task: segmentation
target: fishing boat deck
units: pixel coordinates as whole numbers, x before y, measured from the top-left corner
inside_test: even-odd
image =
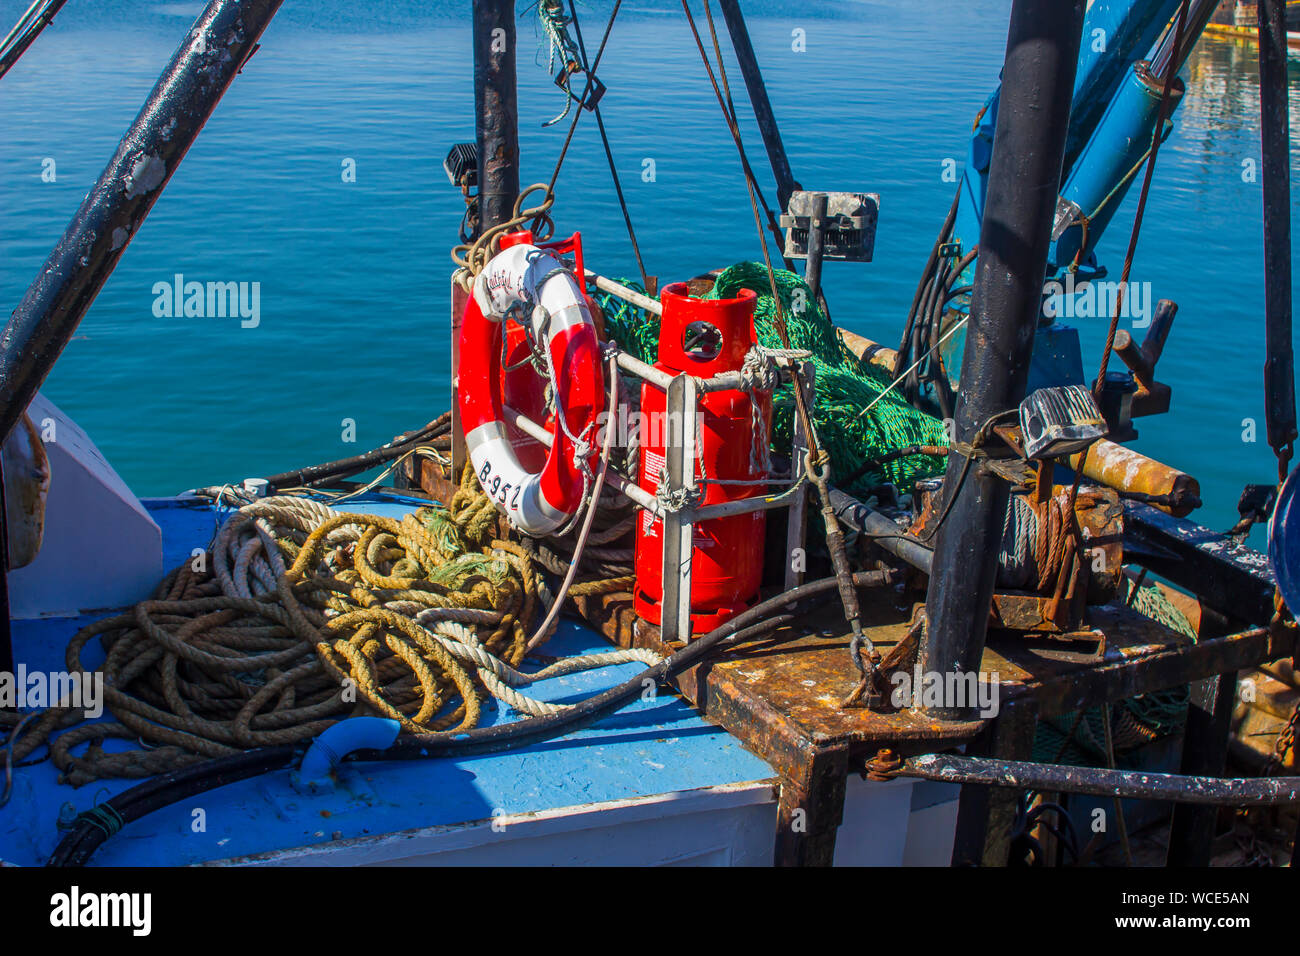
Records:
[[[566,833],[567,862],[701,862],[700,845],[711,845],[718,862],[770,864],[774,771],[724,730],[706,720],[680,698],[666,694],[650,700],[640,699],[597,725],[545,743],[482,757],[347,764],[333,793],[305,797],[290,786],[288,769],[232,784],[150,814],[105,843],[92,862],[102,866],[170,865],[247,861],[349,863],[421,859],[451,862],[473,849],[475,862],[528,862],[530,850],[519,841],[525,830],[541,861],[558,862],[546,840]],[[58,770],[47,760],[14,769],[12,796],[0,813],[0,862],[24,865],[43,864],[62,836],[56,822],[65,803],[81,812],[140,781],[103,780],[75,788],[58,782]],[[163,532],[165,566],[173,568],[209,541],[217,518],[211,507],[193,499],[153,499],[145,502]],[[30,669],[63,670],[66,644],[76,631],[104,614],[14,622],[15,657]],[[632,663],[553,679],[531,686],[538,699],[573,702],[634,676],[643,665]],[[596,631],[564,620],[544,653],[567,655],[608,649]],[[427,501],[387,496],[349,502],[346,509],[399,517]],[[768,841],[755,840],[752,858],[734,834],[707,836],[707,828],[720,826],[719,811],[726,811],[727,827],[750,827]],[[666,819],[651,839],[614,838],[609,828],[616,823],[625,834]],[[492,725],[519,718],[487,700],[481,724]],[[87,649],[87,663],[98,664],[103,653],[94,641]],[[108,739],[104,750],[129,749],[132,743]]]

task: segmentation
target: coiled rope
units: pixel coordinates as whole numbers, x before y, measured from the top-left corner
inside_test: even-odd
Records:
[[[100,637],[108,655],[102,667],[105,703],[115,722],[81,722],[81,712],[59,707],[45,712],[11,746],[18,761],[48,741],[53,762],[73,786],[106,777],[146,777],[245,749],[306,741],[341,719],[365,713],[396,718],[407,733],[470,729],[480,721],[484,694],[527,716],[545,716],[568,708],[526,696],[519,688],[553,677],[635,661],[653,665],[661,658],[645,649],[619,650],[565,659],[530,674],[518,669],[545,593],[527,550],[497,538],[496,512],[468,471],[449,507],[425,507],[401,519],[339,512],[303,497],[272,497],[242,507],[221,527],[208,554],[169,573],[152,597],[130,611],[92,624],[74,636],[65,654],[70,673],[86,672],[82,652],[91,638]],[[139,741],[141,749],[105,753],[100,743],[110,737]],[[83,755],[72,751],[83,742],[91,745]]]
[[[451,252],[451,258],[458,267],[454,277],[465,292],[472,293],[473,283],[489,262],[500,250],[500,240],[505,234],[528,228],[528,223],[532,222],[535,242],[545,242],[553,233],[555,225],[548,214],[554,203],[554,195],[552,187],[544,183],[535,183],[522,191],[515,200],[512,217],[484,231],[473,242],[455,245]],[[539,191],[543,193],[543,200],[536,206],[524,208],[522,203],[531,194]]]

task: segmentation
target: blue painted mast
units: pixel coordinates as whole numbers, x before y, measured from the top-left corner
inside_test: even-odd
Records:
[[[1191,0],[1181,58],[1172,63],[1172,22],[1181,0],[1094,0],[1086,14],[1070,112],[1061,191],[1048,258],[1048,279],[1065,271],[1078,272],[1081,280],[1106,275],[1094,258],[1095,246],[1121,203],[1151,144],[1166,74],[1178,71],[1212,14],[1216,0]],[[972,132],[947,251],[954,262],[969,253],[979,239],[1001,88],[990,95]],[[1039,381],[1031,371],[1031,386],[1083,382],[1077,330],[1047,321],[1039,332],[1051,341],[1038,343],[1050,360],[1052,381]],[[957,386],[965,333],[958,333],[942,345],[942,360],[951,386]],[[974,278],[975,262],[961,263],[961,275],[950,280],[950,287],[968,287]],[[953,308],[962,313],[969,308],[969,297],[954,297]],[[1182,83],[1175,83],[1170,114],[1182,97]],[[1166,121],[1163,137],[1172,130],[1172,122]]]
[[[1071,108],[1064,163],[1068,183],[1082,162],[1096,162],[1104,146],[1099,143],[1087,161],[1082,158],[1096,140],[1097,125],[1110,113],[1128,120],[1130,127],[1145,116],[1148,121],[1146,139],[1138,155],[1148,146],[1154,112],[1130,116],[1129,111],[1145,105],[1140,98],[1116,95],[1132,84],[1135,62],[1148,53],[1171,21],[1180,0],[1096,0],[1087,10]],[[968,249],[978,241],[1000,92],[1000,88],[992,93],[971,136],[952,241]],[[1104,196],[1132,165],[1132,161],[1105,188]]]

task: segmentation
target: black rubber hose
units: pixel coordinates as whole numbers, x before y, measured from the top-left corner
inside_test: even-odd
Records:
[[[357,760],[415,759],[490,753],[544,741],[590,725],[622,707],[643,693],[647,679],[658,684],[696,664],[723,642],[733,638],[748,639],[789,623],[793,615],[768,616],[776,610],[837,589],[837,578],[831,577],[801,585],[752,607],[632,679],[554,715],[461,732],[447,732],[401,738],[391,747],[382,751],[358,751],[350,756]],[[105,801],[106,816],[118,818],[117,828],[176,801],[289,765],[300,748],[286,746],[259,749],[204,763],[152,779]],[[116,828],[83,818],[55,849],[47,866],[83,865]],[[893,582],[893,572],[875,571],[853,574],[853,582],[858,587],[879,587]]]
[[[903,353],[907,350],[922,298],[936,268],[942,246],[949,241],[959,206],[960,186],[957,191],[924,267],[914,295],[904,328],[895,368],[891,377],[896,378],[906,366]]]
[[[58,844],[47,866],[82,866],[93,853],[117,828],[180,800],[232,783],[282,768],[290,764],[300,748],[290,745],[248,751],[160,775],[119,794],[98,806],[94,822],[83,814],[75,828]]]
[[[583,701],[570,710],[539,718],[491,727],[475,728],[467,731],[405,736],[383,753],[383,757],[469,755],[496,752],[523,744],[535,743],[588,725],[616,711],[642,693],[648,680],[660,684],[699,662],[722,641],[739,635],[757,622],[771,623],[763,620],[774,611],[814,596],[838,589],[838,579],[833,576],[799,586],[752,607],[626,682]],[[854,573],[852,582],[859,587],[878,587],[895,580],[894,572],[875,571]]]
[[[265,477],[272,491],[285,487],[308,486],[346,477],[366,471],[397,458],[422,443],[433,440],[451,431],[450,413],[445,413],[438,418],[413,432],[395,439],[387,444],[358,455]]]

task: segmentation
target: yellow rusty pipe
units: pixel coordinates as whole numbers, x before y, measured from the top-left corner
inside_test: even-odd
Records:
[[[1189,475],[1119,444],[1104,439],[1095,443],[1090,449],[1084,472],[1085,478],[1122,492],[1133,492],[1165,498],[1172,504],[1154,504],[1162,510],[1177,517],[1184,517],[1201,504],[1199,482]],[[892,373],[898,352],[850,331],[841,329],[840,334],[845,345],[852,354]],[[1077,469],[1080,455],[1069,458],[1070,466]]]
[[[1102,439],[1091,445],[1084,469],[1084,477],[1123,492],[1133,492],[1166,498],[1171,504],[1155,504],[1163,511],[1177,517],[1184,517],[1201,504],[1199,482],[1193,477],[1117,443]],[[1078,469],[1080,454],[1069,457],[1071,467]]]
[[[894,367],[898,354],[896,350],[881,345],[865,337],[841,328],[839,331],[843,342],[852,355],[873,365],[878,366],[892,376]]]

